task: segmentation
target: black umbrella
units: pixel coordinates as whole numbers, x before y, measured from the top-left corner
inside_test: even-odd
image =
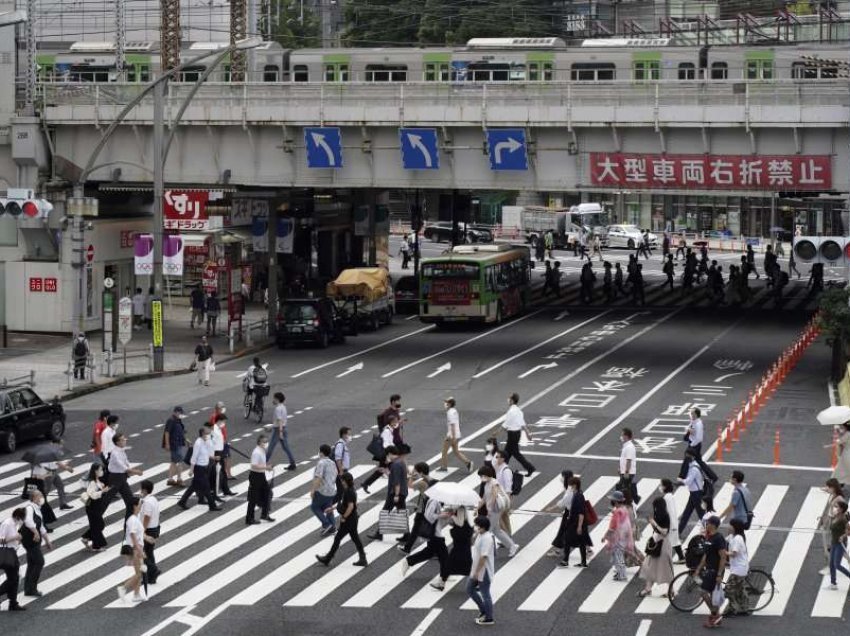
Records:
[[[63,449],[54,445],[45,445],[25,452],[22,456],[22,461],[32,464],[41,464],[60,461],[65,453]]]

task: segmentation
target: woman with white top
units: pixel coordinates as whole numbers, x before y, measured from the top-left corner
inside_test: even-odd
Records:
[[[561,475],[563,482],[564,492],[560,499],[555,503],[545,508],[543,512],[551,512],[562,511],[562,516],[560,526],[548,552],[546,556],[553,557],[561,557],[564,546],[564,537],[569,517],[574,490],[569,486],[569,481],[574,475],[573,471],[566,469],[561,471]]]
[[[510,503],[508,494],[504,492],[498,482],[493,468],[485,466],[479,469],[478,473],[484,486],[484,494],[480,505],[486,509],[486,513],[490,523],[489,529],[500,543],[509,548],[509,557],[514,557],[520,547],[500,526],[502,511],[508,507]]]
[[[211,439],[215,461],[209,463],[209,476],[210,490],[215,500],[221,503],[225,502],[218,495],[218,490],[220,485],[222,493],[227,496],[232,496],[234,493],[229,489],[227,477],[223,463],[224,456],[225,440],[224,427],[226,427],[227,417],[225,413],[220,413],[216,418],[211,429]]]
[[[91,466],[87,478],[87,487],[84,495],[86,514],[89,524],[88,528],[81,538],[87,550],[94,552],[101,552],[107,545],[103,532],[105,525],[103,517],[105,509],[103,505],[105,501],[103,496],[110,488],[104,484],[104,472],[102,464],[96,463]]]
[[[452,450],[456,458],[463,463],[469,473],[471,473],[474,465],[459,449],[458,446],[460,439],[460,427],[459,414],[456,408],[456,401],[452,396],[443,401],[446,412],[447,432],[443,441],[441,459],[439,470],[443,472],[447,471],[448,456],[449,450]]]
[[[734,518],[730,520],[731,530],[727,542],[727,549],[729,556],[729,564],[730,574],[725,587],[725,592],[729,602],[725,615],[749,615],[749,599],[745,586],[746,578],[749,572],[749,559],[744,530],[744,522],[739,518]]]
[[[134,497],[132,503],[132,515],[126,520],[124,541],[121,547],[121,553],[126,559],[127,564],[133,568],[133,575],[116,589],[119,599],[124,601],[128,592],[133,592],[131,602],[141,602],[147,599],[141,594],[140,587],[142,576],[142,564],[144,556],[143,548],[144,542],[144,528],[139,516],[141,505],[140,497]]]
[[[25,609],[17,601],[19,578],[20,563],[17,555],[17,551],[21,544],[21,538],[20,530],[24,522],[26,515],[24,508],[17,508],[12,511],[12,516],[0,523],[0,570],[5,574],[5,579],[0,585],[0,597],[7,595],[9,602],[9,611],[21,611]]]
[[[674,496],[674,486],[672,480],[666,478],[661,480],[661,485],[658,492],[663,496],[666,506],[667,512],[671,520],[678,520],[678,513]],[[686,560],[681,546],[681,542],[677,523],[672,523],[670,529],[668,539],[671,547],[675,553],[677,558],[677,563],[683,564]]]
[[[467,583],[467,593],[469,597],[476,605],[480,613],[475,622],[480,625],[494,625],[493,612],[493,603],[490,591],[490,587],[495,575],[495,541],[493,535],[490,531],[491,525],[490,520],[486,517],[479,516],[474,520],[475,538],[472,547],[472,565]]]

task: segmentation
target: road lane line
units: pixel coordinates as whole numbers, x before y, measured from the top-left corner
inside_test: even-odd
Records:
[[[411,634],[411,636],[422,636],[441,613],[443,609],[432,609],[420,623],[416,627]]]
[[[637,630],[635,636],[648,636],[652,621],[648,619],[642,619]]]
[[[610,424],[601,430],[577,450],[577,454],[585,453],[604,437],[617,427],[668,383],[730,332],[742,320],[739,319],[718,334],[664,378]],[[705,455],[708,456],[711,450]]]
[[[477,379],[519,358],[520,357],[552,342],[612,312],[614,310],[607,310],[559,333],[552,337],[545,340],[514,355],[501,361],[482,371],[472,376],[473,379]]]
[[[774,580],[779,582],[778,588],[773,599],[764,609],[760,611],[758,615],[777,616],[782,615],[792,595],[797,578],[808,554],[810,545],[814,537],[814,532],[817,528],[817,520],[823,513],[828,500],[828,494],[819,487],[810,489],[808,494],[792,527],[793,529],[788,535],[773,568],[772,573]],[[794,532],[793,530],[807,530],[811,532]]]
[[[497,327],[489,329],[483,333],[458,343],[435,353],[419,359],[386,373],[380,377],[387,378],[418,365],[465,346],[471,343],[494,334],[504,329],[511,327],[544,311],[542,308],[533,312],[516,318]]]
[[[358,352],[342,357],[336,359],[305,370],[291,376],[290,377],[294,379],[298,378],[313,372],[371,352],[412,336],[434,329],[436,325],[429,325],[425,327],[378,344]]]

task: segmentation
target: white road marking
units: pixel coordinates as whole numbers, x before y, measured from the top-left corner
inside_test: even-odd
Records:
[[[344,377],[350,374],[363,369],[364,368],[364,364],[362,361],[354,365],[353,365],[346,370],[336,375],[336,378]]]
[[[670,373],[612,422],[595,435],[576,452],[579,454],[586,452],[624,421],[662,388],[700,357],[720,340],[740,322],[741,318],[718,334]],[[706,453],[706,457],[710,456],[713,447]]]
[[[458,343],[433,354],[424,357],[402,366],[386,373],[380,377],[387,378],[423,363],[465,346],[476,341],[490,336],[530,318],[542,312],[543,308],[516,318],[497,327],[489,329],[483,333]]]
[[[652,621],[648,619],[643,619],[640,623],[636,632],[635,636],[648,636]]]
[[[411,337],[430,330],[434,329],[435,325],[430,325],[425,327],[370,347],[362,351],[358,352],[330,361],[300,372],[291,376],[291,378],[295,379],[316,371],[365,354],[370,352],[390,345],[401,340]]]
[[[433,378],[437,376],[446,371],[450,371],[452,367],[451,362],[447,362],[439,367],[433,372],[426,377],[429,378]]]
[[[554,361],[547,364],[538,365],[523,373],[516,377],[523,379],[534,373],[539,370],[546,370],[555,368],[559,365]]]
[[[566,310],[565,310],[561,312],[554,318],[554,321],[559,321],[566,317],[570,316],[570,312]]]
[[[441,613],[443,609],[432,609],[420,623],[415,628],[411,634],[411,636],[422,636]]]

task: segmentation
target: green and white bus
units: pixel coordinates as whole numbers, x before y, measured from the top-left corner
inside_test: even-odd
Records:
[[[423,259],[420,269],[420,318],[422,322],[441,324],[453,322],[471,322],[500,323],[503,319],[523,313],[528,305],[531,291],[529,270],[533,265],[528,247],[503,244],[458,245],[438,257]]]

